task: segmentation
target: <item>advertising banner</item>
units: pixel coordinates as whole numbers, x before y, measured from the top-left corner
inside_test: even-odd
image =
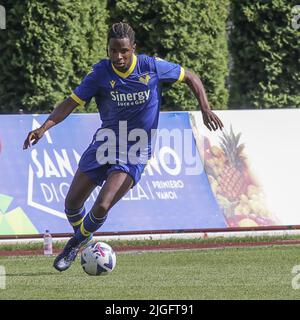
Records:
[[[223,131],[211,132],[203,127],[201,113],[196,112],[192,113],[194,133],[211,187],[219,206],[223,213],[228,227],[249,227],[287,225],[300,225],[299,179],[300,175],[300,150],[299,146],[300,126],[300,110],[294,109],[286,110],[262,110],[216,111],[217,115],[222,119],[225,127]]]
[[[23,143],[29,131],[38,127],[46,120],[47,115],[0,115],[0,235],[43,234],[47,228],[52,233],[65,233],[73,231],[64,215],[64,201],[81,155],[91,142],[94,133],[101,124],[98,114],[72,114],[64,121],[47,132],[38,144],[27,150],[22,150]],[[107,221],[99,231],[107,232],[196,229],[205,228],[226,228],[228,224],[223,211],[216,200],[200,157],[193,134],[188,113],[161,113],[160,118],[157,142],[154,155],[148,163],[140,181],[124,198],[111,209]],[[86,202],[86,209],[90,210],[101,188],[97,187]]]

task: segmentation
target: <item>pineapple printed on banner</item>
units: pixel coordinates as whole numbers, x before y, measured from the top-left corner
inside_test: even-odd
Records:
[[[240,142],[241,138],[241,133],[235,134],[231,125],[229,133],[223,130],[219,146],[212,145],[207,137],[204,138],[204,146],[203,151],[204,165],[211,187],[220,207],[223,211],[225,217],[229,227],[250,227],[270,225],[276,225],[280,223],[273,214],[268,209],[266,205],[265,196],[260,185],[256,180],[249,167],[245,153],[245,145]]]

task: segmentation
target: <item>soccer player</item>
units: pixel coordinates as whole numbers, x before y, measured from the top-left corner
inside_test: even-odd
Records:
[[[24,143],[23,149],[36,144],[48,129],[62,121],[79,105],[83,106],[94,97],[97,104],[102,122],[102,126],[96,132],[91,143],[81,157],[77,171],[74,177],[65,200],[65,212],[68,220],[74,229],[74,236],[70,238],[62,252],[55,259],[54,266],[57,270],[62,271],[67,270],[75,259],[79,249],[89,241],[94,233],[103,225],[111,208],[133,187],[137,184],[146,165],[145,158],[149,159],[154,145],[150,137],[151,129],[157,129],[161,97],[161,83],[166,82],[172,83],[179,82],[186,83],[190,88],[199,102],[204,124],[211,130],[222,129],[223,125],[220,119],[211,111],[203,85],[199,77],[177,64],[143,54],[135,55],[135,34],[132,28],[127,23],[117,23],[112,25],[109,31],[107,47],[109,59],[102,60],[94,65],[91,71],[67,99],[57,106],[41,127],[29,133]],[[142,129],[149,136],[140,153],[132,162],[132,157],[126,153],[132,145],[132,141],[121,142],[133,129]],[[97,185],[102,186],[98,196],[90,212],[86,213],[84,203]],[[116,145],[108,146],[106,138],[113,133],[116,137]],[[107,152],[112,154],[110,160],[105,162],[105,154],[101,148],[107,146]],[[110,153],[112,147],[116,147],[116,153]]]

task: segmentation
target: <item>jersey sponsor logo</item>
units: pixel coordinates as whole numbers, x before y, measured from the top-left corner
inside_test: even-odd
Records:
[[[139,80],[141,82],[146,85],[147,85],[150,79],[151,79],[149,74],[148,73],[145,75],[140,77]]]
[[[146,90],[132,93],[120,93],[117,91],[112,91],[110,92],[112,100],[112,101],[117,102],[117,105],[121,107],[128,106],[132,106],[144,104],[149,99],[150,95],[150,89]]]

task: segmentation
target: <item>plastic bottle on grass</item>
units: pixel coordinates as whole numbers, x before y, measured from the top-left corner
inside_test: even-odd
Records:
[[[44,236],[44,255],[47,255],[48,256],[53,254],[52,237],[49,231],[50,230],[46,230]]]

